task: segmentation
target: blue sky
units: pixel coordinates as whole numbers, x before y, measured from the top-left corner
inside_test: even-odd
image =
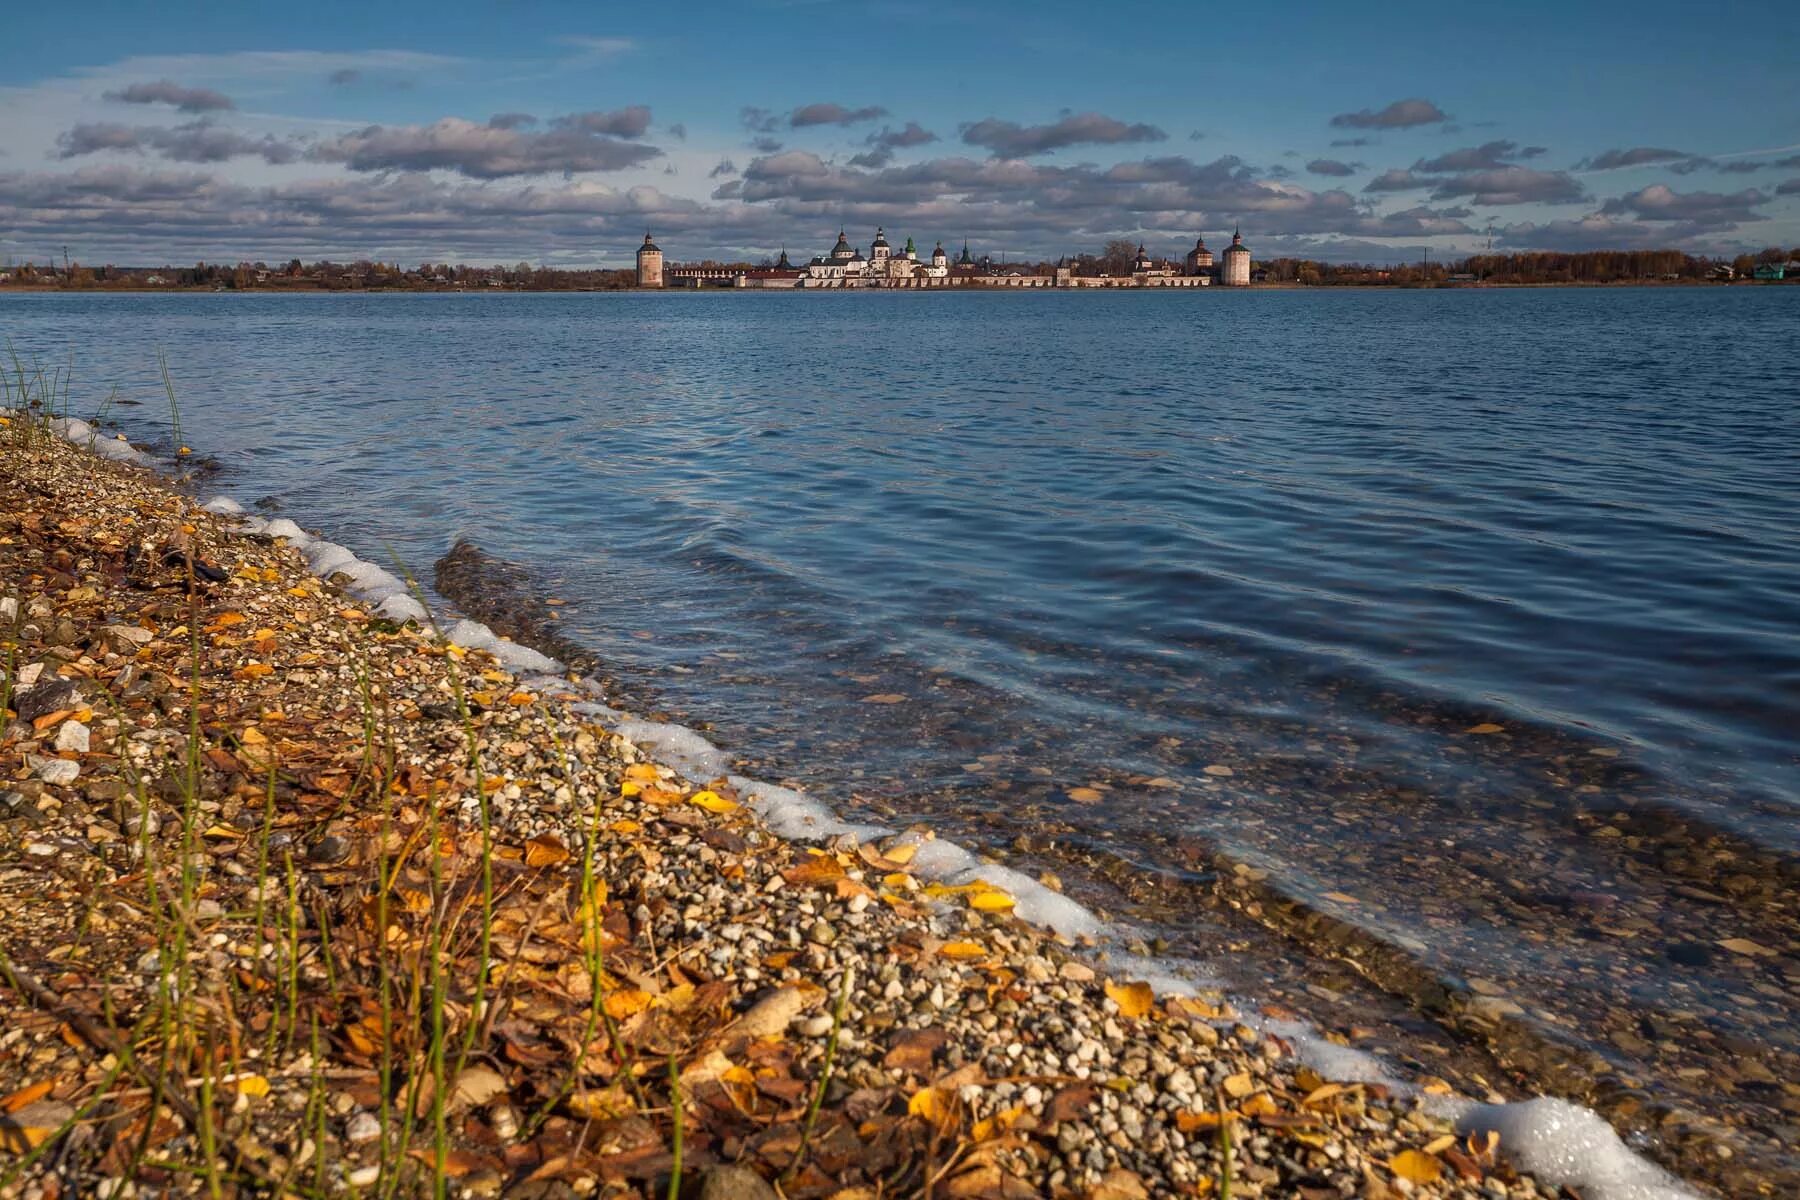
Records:
[[[91,263],[324,257],[622,265],[647,227],[676,260],[825,250],[842,223],[865,245],[874,229],[1016,257],[1056,256],[1124,235],[1169,255],[1240,226],[1257,253],[1391,261],[1498,246],[1566,249],[1668,245],[1708,254],[1800,243],[1800,4],[1256,5],[770,0],[723,5],[366,3],[36,6],[9,14],[10,43],[36,49],[0,60],[0,260],[44,259],[53,245]]]

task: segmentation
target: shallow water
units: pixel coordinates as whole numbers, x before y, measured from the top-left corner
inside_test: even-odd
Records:
[[[74,363],[74,415],[89,415],[117,383],[116,417],[135,438],[167,436],[155,350],[168,352],[186,440],[223,467],[210,485],[425,575],[455,535],[519,564],[555,598],[564,634],[594,651],[628,697],[697,724],[766,777],[794,778],[846,808],[916,819],[1047,860],[1104,861],[1147,882],[1117,904],[1181,942],[1190,893],[1234,862],[1438,975],[1495,990],[1636,1079],[1718,1092],[1715,1106],[1777,1140],[1792,1132],[1793,1095],[1758,1078],[1710,1080],[1720,1064],[1755,1061],[1780,1080],[1800,1077],[1800,973],[1791,887],[1800,855],[1800,385],[1786,368],[1800,329],[1800,289],[1051,295],[20,296],[0,299],[0,331],[26,360]],[[1745,936],[1774,955],[1734,954],[1717,943]]]

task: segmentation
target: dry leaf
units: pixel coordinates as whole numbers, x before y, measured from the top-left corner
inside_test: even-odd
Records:
[[[1466,728],[1465,733],[1477,735],[1489,735],[1504,732],[1504,726],[1489,722],[1485,722]]]
[[[1082,803],[1094,803],[1103,800],[1103,794],[1095,788],[1084,786],[1070,788],[1065,795],[1071,800]]]
[[[723,815],[736,811],[739,806],[736,802],[726,798],[711,790],[702,790],[687,798],[690,802],[710,812]]]
[[[558,865],[569,860],[571,856],[570,852],[556,836],[545,834],[532,838],[527,842],[525,850],[525,862],[528,867],[540,868]]]
[[[1415,1150],[1405,1150],[1389,1161],[1388,1166],[1397,1176],[1415,1184],[1428,1184],[1436,1182],[1443,1174],[1443,1164],[1437,1157]]]
[[[904,695],[893,693],[885,693],[864,697],[862,703],[887,705],[903,703],[905,699]]]
[[[1223,1081],[1222,1086],[1226,1094],[1234,1099],[1242,1099],[1257,1090],[1257,1086],[1249,1072],[1239,1072],[1229,1076]]]
[[[1131,1018],[1143,1018],[1149,1015],[1154,1006],[1154,993],[1149,984],[1141,981],[1118,983],[1108,980],[1104,986],[1105,993],[1118,1007],[1122,1015]]]

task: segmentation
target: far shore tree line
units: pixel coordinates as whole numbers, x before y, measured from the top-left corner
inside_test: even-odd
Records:
[[[302,263],[297,257],[284,263],[247,262],[151,267],[89,266],[66,259],[60,263],[0,266],[0,287],[118,290],[145,288],[292,291],[465,291],[476,290],[579,291],[623,290],[637,286],[634,269],[558,268],[529,264],[482,266],[427,262],[412,268],[370,260]],[[1800,248],[1770,247],[1730,258],[1697,256],[1674,250],[1525,251],[1393,264],[1341,263],[1294,257],[1254,258],[1256,282],[1309,286],[1451,286],[1474,283],[1499,285],[1636,283],[1750,279],[1757,268],[1800,261]],[[1137,243],[1115,238],[1096,253],[1077,253],[1061,259],[1081,275],[1127,275],[1137,251]],[[1057,264],[1049,261],[983,259],[987,269],[998,273],[1049,274]],[[729,269],[767,268],[775,264],[766,258],[757,263],[707,260],[685,265]],[[1787,272],[1788,281],[1800,280],[1800,269]]]

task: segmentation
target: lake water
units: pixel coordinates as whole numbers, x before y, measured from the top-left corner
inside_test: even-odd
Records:
[[[24,360],[72,366],[74,416],[108,410],[135,439],[168,438],[155,352],[167,352],[187,442],[222,467],[206,484],[424,575],[457,536],[519,566],[628,700],[700,726],[762,777],[796,780],[844,810],[919,821],[1065,877],[1082,897],[1198,952],[1267,924],[1318,958],[1360,956],[1386,991],[1430,1011],[1435,980],[1500,999],[1596,1073],[1733,1122],[1763,1151],[1800,1138],[1800,937],[1794,890],[1800,838],[1800,288],[990,295],[17,296],[0,299],[0,331]],[[1299,905],[1282,922],[1218,903],[1220,872],[1256,879]]]

